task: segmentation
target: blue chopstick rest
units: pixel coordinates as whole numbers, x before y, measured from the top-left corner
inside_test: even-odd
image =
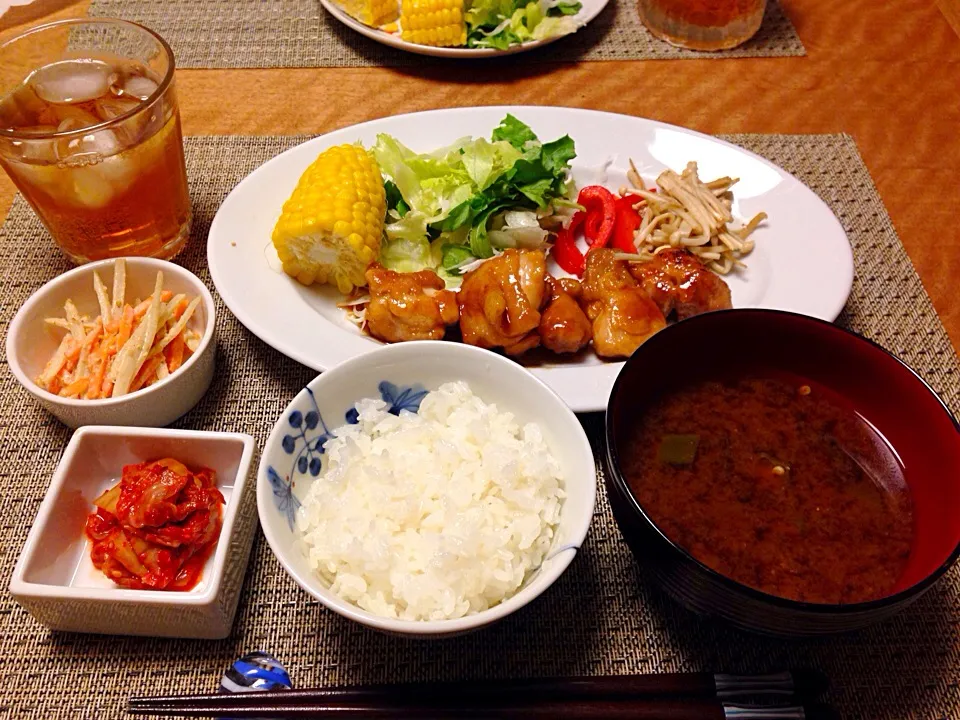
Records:
[[[282,663],[274,657],[264,652],[256,651],[242,656],[227,669],[220,681],[218,692],[226,694],[254,692],[284,691],[292,689],[293,685],[287,672]],[[220,718],[220,720],[231,720],[228,718]]]

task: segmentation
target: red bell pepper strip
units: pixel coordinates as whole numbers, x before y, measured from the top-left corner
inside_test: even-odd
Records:
[[[591,248],[600,232],[600,227],[603,219],[602,214],[588,209],[584,211],[585,218],[584,225],[584,234]]]
[[[572,218],[570,224],[567,228],[563,228],[558,232],[552,253],[558,265],[565,271],[578,277],[582,277],[585,267],[585,257],[576,244],[576,233],[587,217],[584,212],[577,212]]]
[[[625,253],[635,254],[637,250],[634,240],[635,234],[641,223],[640,213],[632,207],[637,201],[636,197],[629,195],[616,199],[616,221],[612,241],[612,246]]]
[[[616,198],[610,191],[600,185],[592,185],[581,188],[578,198],[578,203],[586,208],[587,213],[584,232],[592,248],[605,247],[609,244],[612,237],[616,218]]]

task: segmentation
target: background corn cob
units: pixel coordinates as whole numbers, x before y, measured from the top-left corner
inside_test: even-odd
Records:
[[[393,22],[397,20],[399,12],[397,0],[340,0],[340,5],[348,14],[366,24],[374,27]]]
[[[462,46],[466,44],[466,26],[464,18],[464,0],[401,0],[400,17],[401,36],[403,40],[421,45],[442,46]]]

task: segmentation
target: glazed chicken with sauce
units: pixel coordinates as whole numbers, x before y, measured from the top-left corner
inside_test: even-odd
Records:
[[[582,289],[582,300],[587,316],[592,322],[594,348],[601,357],[628,357],[648,338],[666,326],[666,319],[658,306],[640,286],[631,273],[628,262],[617,259],[619,251],[606,248],[597,248],[587,253]]]
[[[652,300],[657,304],[664,316],[668,316],[675,310],[678,321],[708,311],[732,308],[730,289],[723,279],[705,267],[697,257],[684,249],[669,249],[657,254],[650,261],[629,263],[629,271]]]
[[[433,271],[425,270],[409,273],[399,273],[374,263],[365,273],[371,298],[366,310],[367,328],[372,336],[387,342],[397,342],[413,340],[438,340],[444,337],[447,327],[457,323],[459,315],[456,293],[446,289],[444,281]]]
[[[554,278],[547,273],[544,251],[509,249],[465,274],[459,292],[446,290],[443,280],[431,270],[400,274],[376,264],[367,269],[370,298],[366,313],[368,331],[374,337],[389,342],[444,338],[447,327],[459,323],[464,343],[503,351],[510,355],[520,355],[540,345],[557,354],[576,353],[592,341],[598,355],[605,358],[628,357],[646,340],[665,326],[667,316],[675,312],[679,320],[704,312],[732,307],[729,288],[721,278],[707,269],[697,257],[682,249],[665,250],[647,262],[620,260],[616,249],[600,248],[587,252],[584,279]]]
[[[540,310],[545,294],[546,261],[543,251],[508,249],[498,256],[487,261],[465,275],[457,296],[460,313],[460,327],[464,342],[484,348],[503,348],[508,355],[519,355],[539,345]]]
[[[558,354],[575,353],[590,343],[592,336],[592,324],[577,301],[582,296],[582,287],[579,281],[572,278],[557,279],[547,274],[546,281],[549,299],[541,315],[539,331],[542,345],[547,349]]]
[[[573,279],[556,279],[546,273],[546,260],[543,251],[509,249],[465,275],[458,295],[461,319],[460,323],[464,342],[488,348],[502,347],[508,354],[519,355],[541,344],[550,351],[560,354],[577,352],[590,342],[592,334],[590,322],[577,302],[581,290],[579,282]]]

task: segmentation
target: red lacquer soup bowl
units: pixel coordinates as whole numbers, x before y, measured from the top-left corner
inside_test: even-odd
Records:
[[[644,343],[626,363],[612,391],[606,414],[606,484],[615,519],[638,561],[673,598],[698,613],[719,617],[743,628],[767,634],[795,636],[815,635],[858,629],[889,616],[909,605],[945,574],[960,554],[960,426],[940,398],[912,369],[874,343],[831,324],[804,316],[773,310],[727,310],[693,317],[666,328]],[[877,599],[846,604],[808,603],[771,595],[738,582],[707,567],[673,541],[659,528],[629,488],[622,464],[633,431],[650,406],[676,379],[701,380],[738,367],[760,367],[806,378],[837,393],[884,437],[901,462],[913,502],[913,540],[906,566],[890,593]]]

